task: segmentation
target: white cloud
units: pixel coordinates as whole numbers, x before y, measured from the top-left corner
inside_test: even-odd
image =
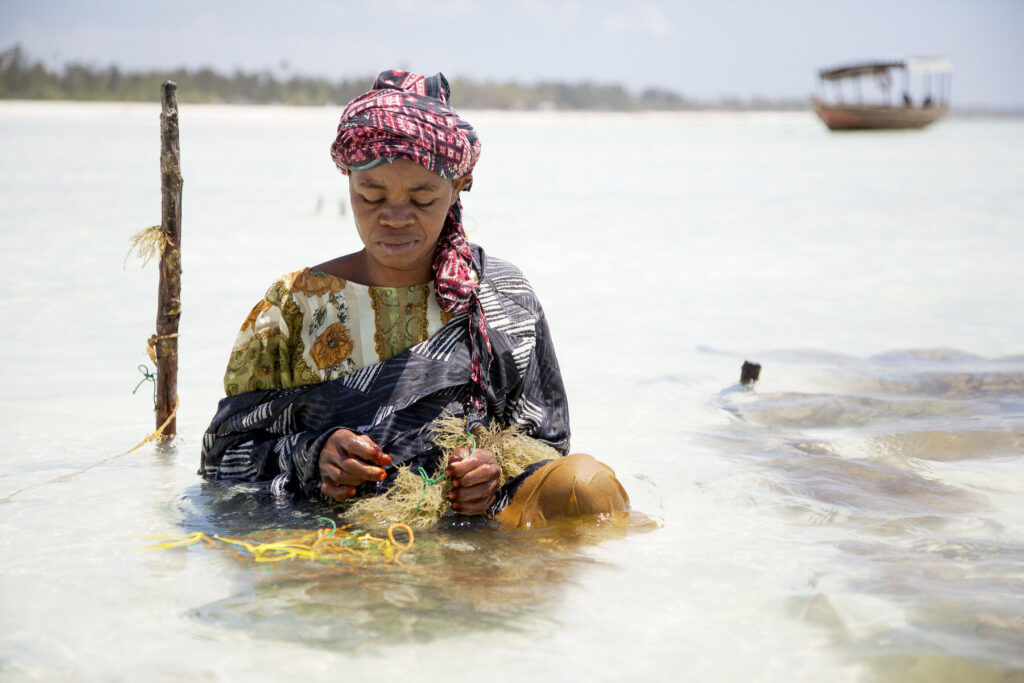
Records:
[[[546,20],[575,20],[584,13],[578,0],[523,0],[520,7],[527,15]]]
[[[396,11],[407,14],[421,15],[442,18],[448,15],[465,14],[479,9],[479,0],[430,0],[426,2],[422,0],[385,0],[385,4],[391,5]]]
[[[673,28],[669,19],[660,7],[652,4],[631,5],[628,10],[619,11],[606,17],[602,22],[603,27],[608,33],[621,34],[637,33],[658,38],[663,38],[672,34]]]

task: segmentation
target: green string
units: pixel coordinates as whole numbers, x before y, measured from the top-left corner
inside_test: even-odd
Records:
[[[153,399],[154,411],[157,407],[157,395],[156,376],[151,373],[145,364],[140,364],[137,369],[143,374],[143,378],[136,386],[132,393],[134,395],[144,382],[149,381],[153,383]]]
[[[329,536],[333,536],[337,530],[337,526],[334,520],[330,518],[324,517],[318,517],[317,521],[323,521],[327,522],[331,525],[332,529]]]
[[[436,478],[430,478],[424,467],[418,467],[418,473],[423,480],[423,487],[413,516],[417,515],[426,492],[429,486],[439,482],[446,478],[446,475],[443,473]]]
[[[460,440],[466,440],[470,440],[472,444],[472,449],[467,457],[472,456],[475,451],[477,447],[476,441],[474,436],[471,432],[467,431],[465,436],[460,437]]]
[[[428,487],[445,479],[446,475],[442,472],[442,474],[435,478],[431,478],[423,467],[418,467],[418,473],[423,480],[423,487],[416,507],[413,516],[417,515]],[[470,456],[476,451],[476,442],[475,438],[471,432],[467,431],[465,436],[460,437],[460,440],[471,440],[472,446]]]

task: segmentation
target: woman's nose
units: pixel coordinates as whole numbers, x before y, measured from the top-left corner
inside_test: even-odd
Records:
[[[381,213],[380,218],[381,224],[390,227],[404,227],[410,225],[413,221],[413,213],[410,208],[403,202],[388,202]]]

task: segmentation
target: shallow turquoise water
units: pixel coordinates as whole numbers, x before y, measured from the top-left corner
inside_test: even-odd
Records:
[[[209,490],[196,477],[199,438],[220,396],[220,377],[236,328],[273,277],[356,247],[354,231],[340,208],[347,193],[327,154],[337,112],[327,109],[183,107],[184,257],[179,437],[169,450],[149,446],[118,458],[152,428],[147,385],[132,395],[155,314],[156,269],[124,261],[129,236],[159,219],[158,110],[147,106],[1,103],[0,210],[3,337],[0,504],[0,675],[11,678],[138,678],[157,670],[165,678],[275,678],[284,674],[451,677],[455,667],[483,667],[499,681],[538,675],[615,680],[999,680],[1024,673],[1024,512],[1024,303],[1018,274],[1024,250],[1024,124],[1010,120],[947,120],[924,132],[830,135],[809,115],[474,114],[485,148],[466,207],[470,237],[527,272],[547,309],[571,401],[575,447],[613,465],[640,510],[662,525],[656,531],[562,530],[509,535],[471,528],[439,534],[401,569],[321,572],[301,564],[255,568],[200,547],[140,553],[141,535],[310,525],[316,510],[265,506],[244,491]],[[762,379],[751,392],[736,386],[741,362],[762,362]]]

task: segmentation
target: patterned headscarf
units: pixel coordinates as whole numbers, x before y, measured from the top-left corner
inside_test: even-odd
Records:
[[[413,161],[450,182],[471,172],[479,157],[481,146],[474,129],[449,106],[450,85],[441,73],[428,77],[406,71],[384,71],[378,75],[371,90],[351,101],[342,114],[336,139],[331,147],[332,159],[343,174],[372,168],[399,159]],[[479,284],[473,279],[472,256],[462,223],[462,207],[460,198],[451,206],[439,237],[433,265],[435,295],[442,310],[452,313],[468,310],[472,365],[469,407],[478,417],[485,404],[485,374],[489,366],[490,348],[483,310],[478,295]]]

